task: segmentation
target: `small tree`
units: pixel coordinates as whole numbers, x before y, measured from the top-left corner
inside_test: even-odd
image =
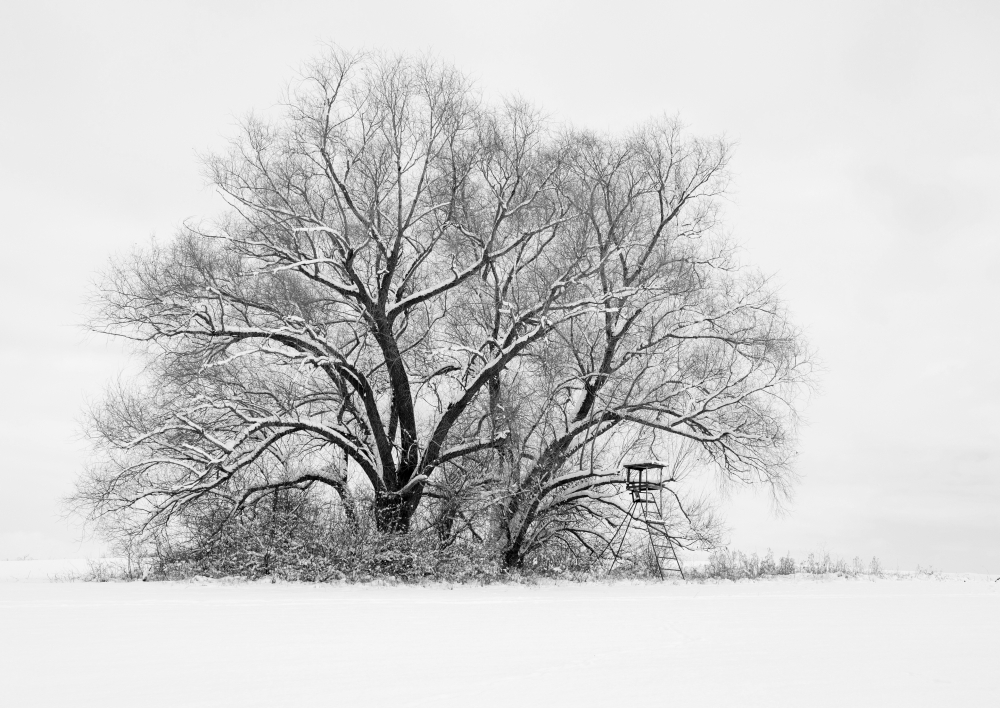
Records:
[[[151,246],[111,265],[100,291],[99,330],[136,340],[148,366],[139,382],[114,389],[93,413],[91,429],[101,457],[82,480],[76,499],[121,534],[164,533],[184,511],[206,500],[234,514],[287,489],[330,491],[351,519],[363,483],[382,532],[406,533],[422,508],[444,544],[462,534],[496,545],[507,565],[518,566],[532,550],[554,543],[595,551],[610,521],[624,513],[611,485],[622,457],[637,447],[663,456],[674,439],[687,439],[700,460],[730,479],[787,488],[795,392],[808,376],[808,357],[765,279],[739,266],[715,225],[729,151],[723,142],[687,139],[674,121],[658,121],[620,138],[552,128],[520,100],[487,105],[459,72],[430,60],[334,51],[310,67],[278,120],[247,119],[229,151],[207,160],[212,179],[231,209],[211,227],[186,228],[167,244]],[[712,538],[711,517],[671,488],[677,538],[694,544]]]

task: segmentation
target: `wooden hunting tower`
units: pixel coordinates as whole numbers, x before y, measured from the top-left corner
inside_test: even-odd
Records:
[[[641,522],[647,532],[652,553],[661,579],[665,578],[668,572],[677,572],[683,578],[684,572],[663,516],[663,492],[668,481],[663,479],[662,471],[665,465],[655,462],[631,462],[623,466],[623,479],[625,487],[631,497],[631,506],[609,543],[610,548],[620,531],[622,537],[614,556],[611,568],[612,570],[619,557],[632,521]]]

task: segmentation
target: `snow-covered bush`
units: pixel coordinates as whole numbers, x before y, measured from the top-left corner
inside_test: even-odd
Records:
[[[154,570],[152,578],[179,579],[194,576],[260,578],[307,581],[391,579],[412,582],[428,579],[460,582],[486,580],[500,573],[497,561],[483,547],[459,542],[444,544],[433,530],[405,535],[384,533],[377,528],[372,504],[357,503],[358,514],[350,519],[338,513],[337,507],[325,505],[296,490],[283,490],[273,495],[273,501],[234,513],[232,509],[203,507],[185,517],[183,531],[164,536],[150,549]]]
[[[749,555],[737,550],[721,549],[712,553],[705,567],[693,569],[689,576],[699,579],[753,580],[763,577],[801,573],[820,575],[833,574],[850,577],[865,575],[881,577],[882,573],[880,560],[873,557],[867,567],[857,556],[849,567],[844,559],[834,558],[827,551],[820,557],[810,553],[804,562],[798,563],[788,554],[776,562],[771,551],[761,560],[755,552]]]

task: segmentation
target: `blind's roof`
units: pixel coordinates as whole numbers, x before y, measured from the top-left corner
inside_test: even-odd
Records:
[[[635,462],[630,462],[623,465],[624,469],[639,470],[657,468],[662,468],[666,465],[653,461],[633,461]]]

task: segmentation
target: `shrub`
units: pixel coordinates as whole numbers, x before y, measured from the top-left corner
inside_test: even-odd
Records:
[[[406,582],[434,579],[462,582],[487,580],[500,574],[498,563],[485,545],[460,542],[444,543],[433,529],[405,534],[388,534],[378,530],[371,505],[359,504],[356,518],[348,519],[331,507],[316,503],[304,495],[285,490],[270,503],[237,513],[221,508],[204,508],[186,518],[182,534],[163,535],[152,544],[153,578],[180,579],[199,575],[216,578],[230,576],[320,582],[334,579],[357,581],[385,578]]]
[[[873,557],[870,562],[868,572],[869,576],[870,575],[878,577],[882,577],[883,573],[881,564],[878,558]]]
[[[717,579],[736,580],[802,573],[822,575],[829,574],[837,574],[849,577],[867,575],[878,577],[882,576],[881,562],[876,558],[872,558],[866,572],[864,564],[857,556],[850,567],[843,559],[833,559],[827,551],[820,559],[814,554],[810,553],[805,561],[799,564],[787,553],[776,564],[770,548],[762,561],[755,552],[747,556],[744,552],[721,549],[712,553],[705,567],[691,570],[690,576],[697,579]]]

